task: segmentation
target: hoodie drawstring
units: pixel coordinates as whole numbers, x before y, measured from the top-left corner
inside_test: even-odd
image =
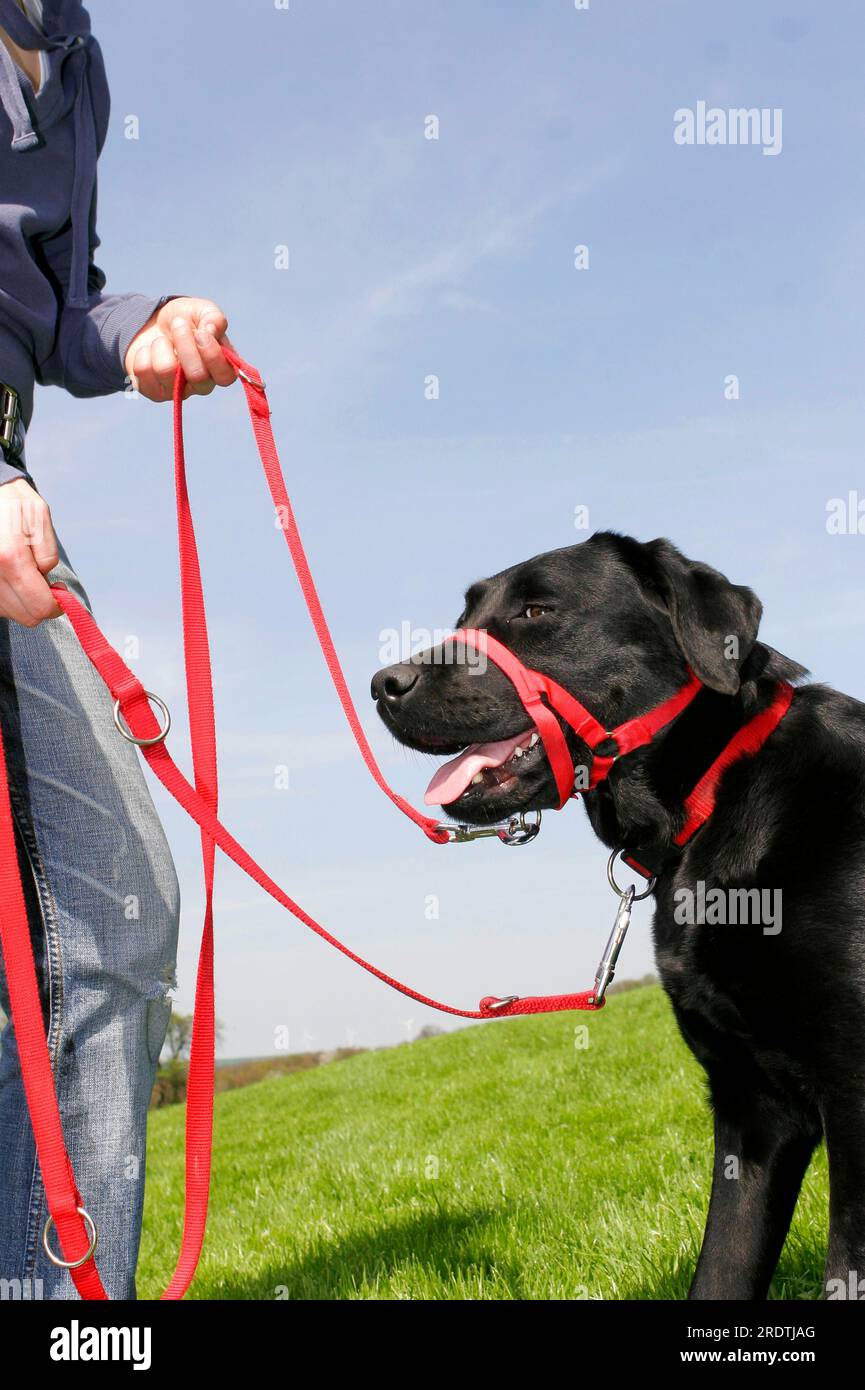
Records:
[[[13,137],[11,144],[12,150],[27,150],[38,144],[38,137],[33,128],[29,111],[20,84],[18,70],[5,44],[0,43],[0,103],[11,121],[13,129]]]
[[[89,72],[89,53],[86,44],[81,43],[73,56],[81,55],[81,72],[76,93],[74,113],[74,170],[71,203],[72,242],[70,279],[66,300],[68,306],[88,308],[88,275],[90,256],[90,215],[95,183],[97,152],[95,121],[90,93]]]

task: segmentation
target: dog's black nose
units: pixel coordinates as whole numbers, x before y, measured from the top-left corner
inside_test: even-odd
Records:
[[[418,668],[407,662],[403,662],[382,669],[376,673],[371,682],[371,694],[374,701],[383,701],[392,708],[396,708],[416,683],[419,675]]]

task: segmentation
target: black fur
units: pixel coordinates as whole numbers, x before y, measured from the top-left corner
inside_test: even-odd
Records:
[[[686,559],[665,539],[645,544],[607,531],[581,544],[537,557],[469,587],[459,624],[488,629],[525,662],[553,676],[610,727],[659,703],[685,681],[689,663],[707,687],[656,742],[617,761],[607,782],[584,797],[591,824],[604,843],[675,854],[656,886],[653,929],[658,969],[685,1040],[706,1070],[715,1119],[715,1171],[705,1235],[690,1294],[699,1299],[764,1299],[811,1154],[823,1136],[827,1142],[831,1193],[826,1281],[865,1274],[865,705],[824,686],[799,686],[788,715],[759,753],[732,766],[723,777],[713,818],[678,855],[672,841],[683,820],[682,800],[740,725],[770,700],[777,679],[800,682],[804,669],[756,639],[762,606],[750,589],[732,585],[718,571]],[[531,726],[510,682],[491,664],[484,674],[446,661],[443,647],[377,673],[372,686],[382,719],[402,743],[431,752],[453,754],[471,742],[501,739]],[[689,925],[676,920],[677,890],[696,890],[701,879],[709,889],[753,888],[782,891],[781,932],[767,935],[761,925]],[[472,787],[446,811],[462,820],[486,824],[516,810],[557,805],[552,775],[539,744],[504,785]],[[588,750],[566,729],[575,764],[589,762]]]

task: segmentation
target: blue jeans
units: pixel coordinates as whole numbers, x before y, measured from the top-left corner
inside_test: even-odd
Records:
[[[31,629],[0,619],[0,712],[9,767],[11,801],[51,1054],[67,1146],[83,1201],[98,1226],[97,1265],[110,1298],[133,1299],[143,1200],[147,1108],[170,1014],[168,993],[174,982],[179,909],[178,883],[170,853],[139,763],[139,754],[114,728],[111,699],[64,616]],[[0,1282],[0,1297],[77,1299],[70,1275],[50,1262],[41,1245],[47,1210],[21,1079],[13,1027],[9,1021],[0,1035]],[[61,547],[60,562],[49,578],[64,581],[89,608],[89,602]],[[5,973],[0,965],[0,1004],[9,1015]]]

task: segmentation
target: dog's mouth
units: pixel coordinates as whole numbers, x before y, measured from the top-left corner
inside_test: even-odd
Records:
[[[539,772],[545,759],[545,752],[537,731],[532,727],[503,740],[470,744],[459,754],[438,768],[427,787],[424,798],[425,804],[442,806],[452,815],[468,815],[494,804],[508,809],[515,804],[515,796],[534,773]],[[519,800],[525,809],[526,803],[520,795]]]
[[[424,804],[441,808],[446,815],[463,822],[486,825],[508,818],[518,813],[558,806],[560,797],[542,738],[530,715],[511,698],[487,699],[474,691],[434,690],[428,699],[413,692],[412,673],[397,667],[384,669],[373,678],[373,693],[380,718],[399,744],[422,753],[448,759],[440,764],[425,789]],[[385,677],[402,680],[403,690],[388,690]],[[412,691],[408,707],[401,696]]]

